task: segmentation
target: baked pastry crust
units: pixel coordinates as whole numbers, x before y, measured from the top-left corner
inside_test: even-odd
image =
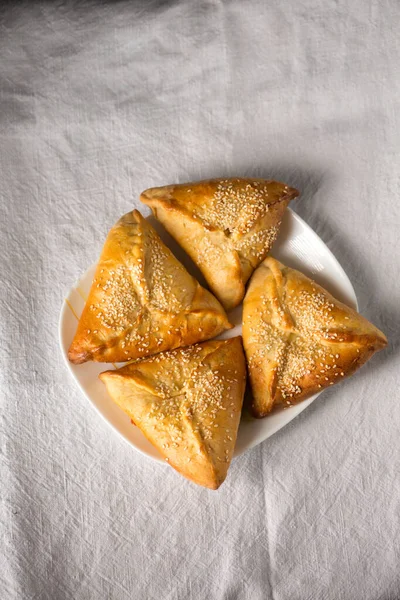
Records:
[[[163,243],[156,232],[138,211],[134,210],[121,218],[108,234],[96,271],[91,289],[68,354],[69,360],[74,363],[82,363],[89,360],[104,362],[122,362],[212,338],[231,326],[222,307],[215,297],[196,281]]]
[[[384,334],[355,311],[337,300],[325,290],[303,274],[280,263],[268,256],[253,274],[243,304],[243,341],[246,354],[253,399],[252,409],[255,417],[264,417],[277,405],[287,406],[300,401],[352,374],[368,360],[374,353],[388,345]]]
[[[159,354],[125,366],[120,369],[107,371],[99,374],[111,397],[128,415],[171,466],[185,477],[198,484],[216,490],[225,479],[233,454],[241,412],[246,380],[245,360],[240,336],[224,341],[211,341]]]
[[[273,180],[233,178],[209,180],[192,183],[148,189],[141,194],[141,200],[152,209],[154,215],[182,247],[201,270],[210,288],[228,312],[239,304],[244,296],[246,283],[254,270],[266,256],[276,238],[284,212],[289,202],[298,195],[298,191]]]

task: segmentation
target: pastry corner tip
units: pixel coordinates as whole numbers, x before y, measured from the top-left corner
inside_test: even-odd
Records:
[[[219,475],[215,473],[209,480],[200,484],[212,491],[217,491],[221,486],[224,482],[226,478],[226,473]]]
[[[382,350],[386,348],[388,346],[389,342],[387,336],[381,331],[380,330],[379,343],[378,350]]]
[[[157,191],[161,188],[153,187],[152,188],[148,188],[141,192],[140,197],[140,201],[149,206],[151,206],[157,198]]]
[[[134,208],[131,212],[132,217],[137,221],[135,222],[141,222],[144,218],[143,216],[138,209]]]
[[[98,378],[104,383],[106,383],[107,379],[115,373],[116,372],[112,370],[108,370],[100,373],[99,372]]]
[[[209,486],[208,486],[211,491],[217,491],[221,486],[223,482],[224,481],[217,481],[217,480],[214,482]]]
[[[141,192],[139,197],[140,201],[144,203],[144,204],[148,204],[148,202],[151,198],[151,193],[153,189],[154,188],[149,188]]]
[[[131,226],[131,225],[140,223],[143,218],[143,217],[139,211],[135,208],[126,213],[119,219],[115,225],[116,226]]]
[[[173,205],[173,193],[175,189],[176,185],[165,185],[167,186],[155,187],[149,188],[143,191],[140,195],[140,201],[148,206],[153,209],[161,206],[165,208],[171,208],[171,205]]]
[[[253,406],[252,405],[251,412],[252,416],[256,419],[260,420],[263,419],[269,415],[271,411],[266,411],[257,409]]]
[[[81,364],[89,360],[89,356],[87,352],[82,351],[78,350],[72,345],[69,349],[67,354],[69,362],[76,365]]]
[[[294,199],[300,196],[300,191],[296,188],[292,187],[288,187],[286,195],[286,197],[289,201]]]

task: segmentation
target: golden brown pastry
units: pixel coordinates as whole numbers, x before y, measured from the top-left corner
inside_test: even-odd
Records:
[[[300,401],[354,373],[361,366],[377,351],[385,347],[387,343],[385,335],[355,311],[337,300],[326,291],[302,273],[287,267],[268,256],[253,274],[243,304],[243,341],[247,359],[253,397],[252,409],[255,417],[265,417],[275,405],[290,405]]]
[[[240,418],[245,386],[246,375],[245,360],[240,336],[224,341],[211,341],[163,353],[120,368],[99,374],[111,397],[129,416],[170,465],[185,477],[200,485],[216,490],[225,479],[233,454]]]
[[[298,191],[279,182],[260,179],[219,179],[148,189],[141,194],[141,201],[151,207],[154,215],[183,248],[201,270],[210,288],[221,302],[226,310],[230,310],[239,305],[244,296],[246,283],[253,271],[268,253],[277,235],[284,212],[289,202],[298,195]]]
[[[104,362],[122,362],[215,337],[224,330],[231,327],[224,311],[218,301],[193,278],[163,243],[156,232],[138,211],[134,210],[121,218],[109,233],[100,258],[88,299],[81,316],[75,336],[68,353],[69,360],[75,363],[82,363],[89,360]]]

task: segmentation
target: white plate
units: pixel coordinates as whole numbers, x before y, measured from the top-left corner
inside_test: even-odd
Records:
[[[156,460],[162,460],[155,448],[150,444],[137,427],[132,425],[128,416],[112,402],[103,383],[98,378],[98,373],[113,367],[109,364],[89,362],[81,365],[74,365],[68,361],[67,352],[75,333],[78,319],[82,311],[94,275],[95,265],[92,265],[69,292],[62,306],[59,325],[60,345],[67,365],[77,384],[90,402],[110,425],[138,451]],[[296,268],[310,276],[333,294],[338,299],[357,309],[357,301],[353,287],[342,267],[321,239],[295,212],[287,209],[278,240],[273,249],[272,255],[289,266]],[[320,394],[316,394],[304,402],[275,413],[264,419],[258,420],[247,418],[241,421],[235,452],[235,457],[265,440],[287,424],[310,405]],[[149,217],[152,224],[157,230],[162,238],[186,267],[204,285],[204,280],[199,272],[184,252],[153,217]],[[223,339],[241,334],[241,306],[230,313],[230,320],[236,326],[222,335]]]

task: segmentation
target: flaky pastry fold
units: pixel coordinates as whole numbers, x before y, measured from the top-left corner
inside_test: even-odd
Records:
[[[253,274],[243,304],[243,340],[252,390],[253,402],[252,407],[255,417],[264,417],[277,405],[287,406],[300,401],[327,387],[339,382],[356,371],[377,351],[385,347],[387,343],[385,335],[354,310],[342,303],[305,275],[280,263],[268,256]]]
[[[215,297],[197,282],[164,244],[156,232],[138,211],[134,210],[121,218],[109,232],[96,271],[92,286],[68,354],[69,360],[74,363],[82,363],[90,360],[104,362],[122,362],[212,338],[231,326],[222,307]]]

